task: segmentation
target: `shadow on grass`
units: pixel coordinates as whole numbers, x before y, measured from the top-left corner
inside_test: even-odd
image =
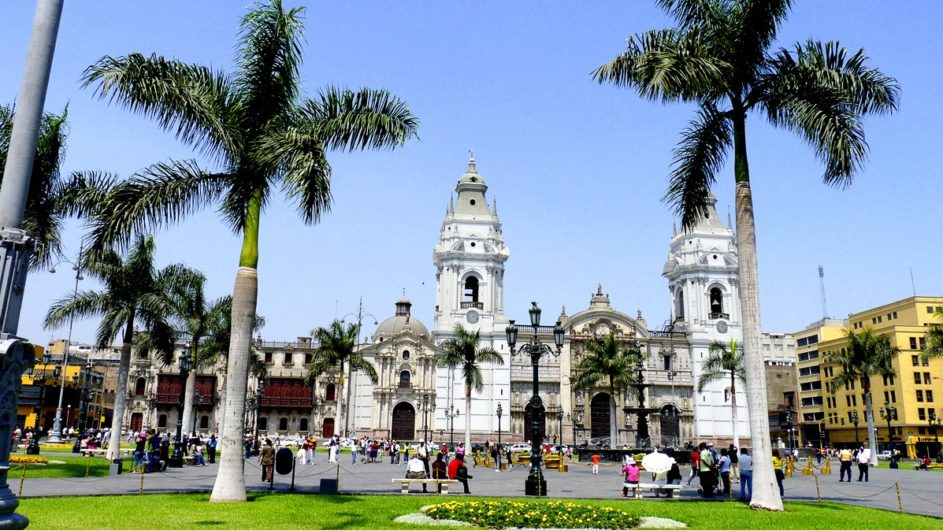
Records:
[[[192,524],[200,526],[221,526],[226,524],[225,522],[221,521],[194,521]]]

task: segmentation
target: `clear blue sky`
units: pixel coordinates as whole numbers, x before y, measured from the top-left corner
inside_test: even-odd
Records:
[[[394,152],[332,153],[334,208],[319,226],[305,227],[290,206],[276,200],[266,210],[261,229],[259,313],[268,319],[262,334],[268,340],[291,340],[354,310],[361,295],[367,312],[386,319],[404,287],[414,304],[414,314],[431,327],[434,296],[432,253],[449,198],[473,147],[480,170],[497,200],[511,254],[506,273],[506,306],[511,317],[524,320],[529,300],[537,300],[551,318],[564,303],[570,313],[583,309],[600,281],[616,308],[631,314],[640,308],[652,328],[668,318],[669,298],[661,273],[674,221],[662,198],[672,150],[694,110],[686,105],[665,106],[641,100],[631,92],[590,82],[590,70],[618,55],[628,35],[671,24],[649,1],[521,2],[309,1],[307,5],[303,85],[308,95],[324,85],[385,87],[407,101],[421,120],[420,140]],[[840,40],[848,48],[865,47],[874,64],[899,79],[904,91],[899,114],[866,120],[870,159],[852,187],[842,191],[821,184],[822,166],[800,139],[757,118],[747,124],[757,221],[763,330],[795,332],[822,315],[816,266],[825,266],[829,314],[838,317],[912,295],[911,267],[918,294],[943,295],[939,271],[943,251],[934,234],[939,227],[939,124],[941,113],[938,24],[943,6],[939,2],[799,1],[779,35],[783,46],[808,38]],[[78,83],[83,69],[105,54],[155,53],[230,70],[238,23],[249,2],[167,2],[69,1],[65,5],[46,109],[58,111],[69,104],[70,128],[64,171],[98,168],[126,176],[153,162],[196,155],[150,121],[92,98]],[[185,262],[208,275],[210,293],[217,297],[231,292],[240,242],[210,210],[157,234],[159,263]],[[0,102],[17,98],[35,5],[25,0],[7,3],[0,25]],[[66,329],[42,330],[41,320],[52,300],[71,293],[70,275],[41,273],[30,276],[19,332],[40,344],[66,335]],[[722,217],[732,202],[732,171],[727,167],[715,189]],[[77,321],[73,341],[92,341],[97,321]],[[80,227],[72,224],[64,242],[72,256],[78,250]]]

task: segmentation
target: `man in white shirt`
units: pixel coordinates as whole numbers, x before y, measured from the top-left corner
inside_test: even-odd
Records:
[[[407,468],[406,479],[412,479],[416,478],[419,479],[428,478],[429,476],[425,469],[425,464],[419,456],[417,451],[407,464]],[[423,483],[423,492],[427,492],[427,487],[425,483]]]
[[[870,448],[860,448],[857,457],[859,473],[858,482],[862,481],[862,476],[865,482],[868,482],[869,468],[871,456]]]

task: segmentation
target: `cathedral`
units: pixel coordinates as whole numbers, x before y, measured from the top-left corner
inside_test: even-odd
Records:
[[[510,320],[504,309],[504,273],[510,257],[495,202],[488,202],[488,186],[471,156],[448,205],[432,257],[436,283],[432,329],[412,316],[412,302],[405,295],[394,303],[394,311],[357,350],[377,369],[377,382],[356,371],[349,375],[336,371],[324,374],[311,386],[303,382],[317,346],[306,336],[294,342],[256,342],[253,350],[267,368],[264,381],[251,377],[247,428],[274,435],[312,434],[323,438],[334,434],[415,440],[425,437],[449,439],[452,433],[463,433],[468,422],[474,442],[495,440],[500,429],[503,441],[530,441],[529,423],[524,421],[524,408],[532,393],[532,367],[526,355],[511,355],[505,332]],[[669,320],[652,329],[639,309],[632,315],[617,309],[600,284],[589,295],[588,307],[570,314],[563,307],[557,318],[566,332],[560,356],[543,356],[539,366],[539,392],[546,410],[546,435],[560,443],[609,443],[613,429],[619,445],[665,447],[706,440],[722,443],[749,438],[749,422],[744,398],[738,404],[736,434],[732,420],[730,381],[716,381],[699,392],[697,383],[712,343],[741,343],[736,237],[730,225],[718,217],[713,196],[706,211],[691,229],[673,232],[663,273],[672,310]],[[183,383],[170,367],[159,367],[148,359],[135,357],[129,388],[132,394],[126,422],[133,427],[167,428],[176,422],[175,395]],[[612,334],[623,348],[638,349],[642,354],[635,370],[636,383],[612,396],[606,387],[576,390],[577,367],[589,341]],[[472,391],[469,410],[460,371],[436,365],[438,346],[454,336],[457,325],[480,334],[479,347],[491,347],[503,358],[503,364],[481,364],[483,391]],[[192,416],[194,430],[209,432],[218,429],[225,366],[197,374],[198,404]],[[544,343],[553,344],[552,326],[541,326],[537,331]]]

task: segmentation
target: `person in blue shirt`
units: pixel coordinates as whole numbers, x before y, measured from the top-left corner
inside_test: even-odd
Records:
[[[728,451],[725,447],[721,451],[720,456],[718,461],[719,465],[719,471],[723,487],[723,496],[729,498],[731,494],[731,485],[730,478],[731,462]]]

